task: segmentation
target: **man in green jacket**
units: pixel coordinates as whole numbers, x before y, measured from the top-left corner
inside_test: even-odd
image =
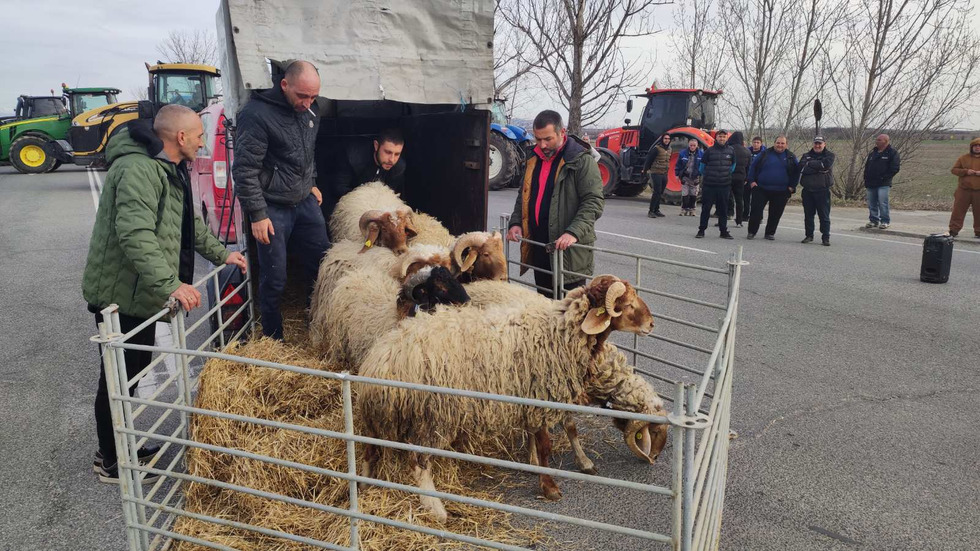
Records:
[[[561,117],[556,111],[546,110],[538,114],[533,123],[533,131],[537,144],[527,164],[522,187],[509,223],[508,240],[518,242],[522,237],[542,243],[552,244],[555,248],[563,251],[564,286],[565,290],[584,285],[586,275],[592,275],[594,267],[593,251],[580,247],[569,248],[576,244],[595,246],[595,222],[602,214],[604,201],[598,165],[591,153],[591,146],[566,133]],[[534,275],[540,294],[552,297],[553,277],[539,270],[553,271],[550,254],[543,247],[525,242],[521,243],[521,262],[536,267]],[[522,267],[521,274],[525,273],[528,268]]]
[[[194,213],[185,162],[194,160],[202,144],[203,128],[199,117],[188,107],[170,105],[162,107],[151,126],[143,121],[133,122],[110,139],[106,150],[110,167],[100,199],[83,278],[83,295],[98,324],[102,321],[100,311],[112,304],[118,305],[122,333],[130,332],[164,307],[171,296],[188,312],[201,304],[201,294],[192,286],[195,250],[213,263],[235,265],[245,272],[246,262],[240,253],[227,251]],[[102,482],[119,483],[117,461],[105,374],[100,363],[98,389],[95,401],[95,413],[99,450],[96,454],[95,469]],[[128,377],[132,378],[150,363],[152,352],[126,350],[124,355]],[[155,324],[150,324],[127,342],[134,344],[154,345]],[[147,445],[137,453],[141,460],[149,460],[160,447]],[[150,482],[157,477],[147,475],[142,483]],[[136,384],[129,391],[135,393]]]

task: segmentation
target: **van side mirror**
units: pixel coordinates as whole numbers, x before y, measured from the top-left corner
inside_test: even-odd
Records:
[[[631,121],[631,119],[627,118],[625,120],[625,125],[630,125]]]
[[[627,112],[631,112],[633,107],[633,101],[631,97],[627,102],[626,107]]]

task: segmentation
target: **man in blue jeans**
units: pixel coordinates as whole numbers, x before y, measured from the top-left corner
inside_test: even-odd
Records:
[[[880,134],[875,141],[876,146],[867,156],[864,171],[864,180],[867,191],[867,201],[869,209],[869,223],[864,227],[886,229],[890,226],[889,193],[893,177],[900,171],[900,155],[890,144],[890,137],[886,134]]]
[[[294,251],[303,259],[308,301],[320,262],[329,245],[324,218],[320,208],[322,197],[316,185],[315,145],[319,124],[318,108],[316,101],[320,88],[320,80],[316,68],[307,61],[293,61],[285,70],[283,77],[271,90],[255,92],[239,114],[233,174],[240,202],[251,223],[251,232],[256,241],[259,261],[259,304],[263,334],[282,341],[283,331],[280,304],[286,281],[286,249]]]

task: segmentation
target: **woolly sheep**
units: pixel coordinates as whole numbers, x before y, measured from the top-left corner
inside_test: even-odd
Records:
[[[394,213],[400,209],[406,209],[410,210],[394,191],[382,182],[375,181],[358,186],[340,198],[329,221],[329,227],[331,236],[334,241],[339,241],[344,239],[356,241],[362,238],[360,223],[361,218],[364,213],[374,210],[386,211]]]
[[[415,212],[414,217],[414,222],[416,230],[416,236],[411,240],[411,244],[427,244],[443,246],[448,248],[452,246],[455,239],[440,221],[434,217],[428,214],[420,212]]]
[[[506,281],[508,277],[508,268],[501,234],[496,231],[492,233],[484,232],[470,232],[459,236],[453,245],[452,252],[454,267],[459,269],[458,277],[462,283],[481,280],[499,280]]]
[[[597,358],[603,354],[606,339],[614,329],[644,334],[653,330],[653,319],[647,306],[629,284],[609,275],[596,277],[587,287],[571,290],[563,301],[538,302],[522,306],[503,306],[484,309],[469,307],[447,309],[400,324],[379,339],[361,362],[361,374],[365,376],[569,403],[609,399],[589,396]],[[496,426],[520,426],[535,438],[536,463],[548,467],[551,443],[548,429],[564,419],[563,412],[372,385],[360,385],[358,396],[359,414],[367,435],[441,449],[465,439],[475,426],[484,431]],[[653,437],[648,423],[627,423],[625,438],[632,451],[652,462],[662,449],[666,427],[659,424]],[[412,453],[413,473],[420,488],[434,490],[428,457]],[[540,474],[540,487],[547,499],[559,499],[562,495],[552,477]],[[447,515],[439,499],[422,496],[422,503],[443,522]],[[371,476],[379,451],[367,445],[362,467],[366,476]]]

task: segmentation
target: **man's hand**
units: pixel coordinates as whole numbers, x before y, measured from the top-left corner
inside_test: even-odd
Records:
[[[750,182],[750,189],[757,187],[758,184],[756,182],[752,182],[751,184]]]
[[[270,219],[267,218],[251,224],[253,237],[260,243],[266,245],[270,245],[270,237],[275,235],[274,227]]]
[[[975,175],[980,174],[980,171],[969,169],[967,170],[967,175]]]
[[[231,252],[225,262],[226,265],[233,265],[239,267],[242,274],[246,273],[247,266],[245,257],[241,253],[237,252]]]
[[[200,306],[201,302],[201,294],[192,286],[183,282],[170,296],[171,296],[177,299],[183,309],[188,312],[194,308]]]
[[[513,242],[517,242],[523,237],[522,228],[519,226],[514,226],[510,228],[507,234],[507,240]]]
[[[577,238],[571,234],[566,232],[558,238],[555,242],[555,247],[559,250],[566,250],[572,245],[578,242]]]
[[[317,201],[318,205],[322,205],[322,194],[320,190],[314,185],[311,190],[312,195],[313,194]]]

